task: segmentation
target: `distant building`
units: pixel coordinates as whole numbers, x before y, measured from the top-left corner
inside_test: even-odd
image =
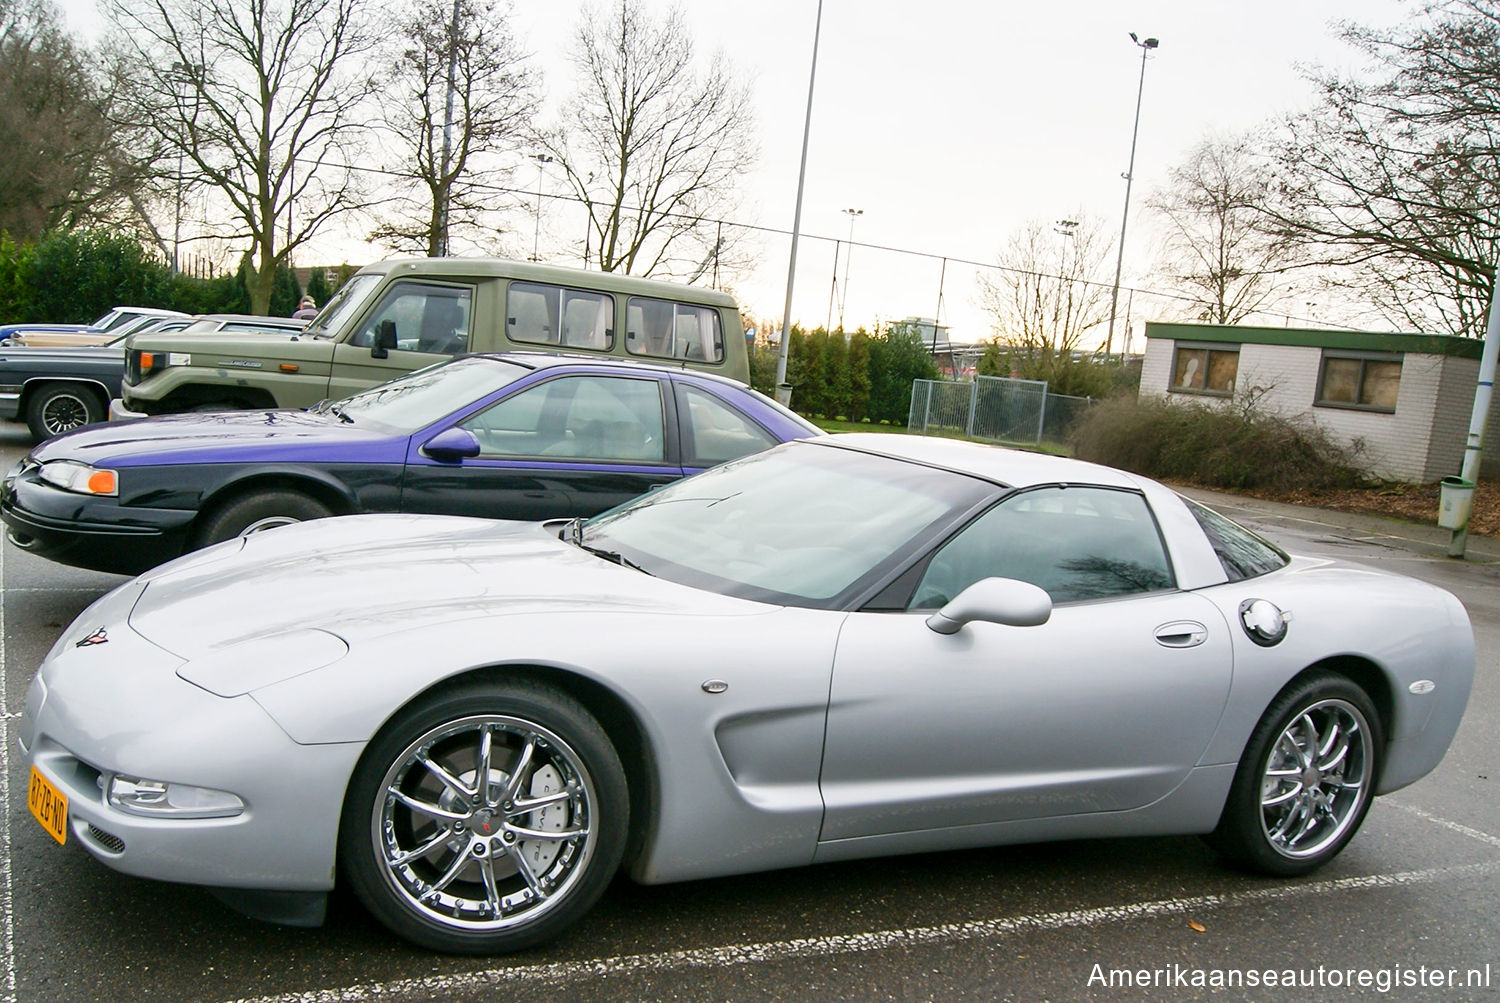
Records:
[[[1460,472],[1477,382],[1482,340],[1449,336],[1159,323],[1149,322],[1139,394],[1208,402],[1228,401],[1255,390],[1259,406],[1287,416],[1306,415],[1341,442],[1360,447],[1360,462],[1371,474],[1389,480],[1426,483]],[[1492,403],[1485,440],[1492,446],[1483,459],[1482,476],[1500,476],[1500,448],[1496,448],[1497,402]]]

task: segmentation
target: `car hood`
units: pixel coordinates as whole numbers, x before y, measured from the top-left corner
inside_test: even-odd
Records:
[[[92,426],[48,440],[32,452],[37,461],[68,459],[114,468],[200,462],[258,462],[332,457],[335,448],[339,459],[375,459],[357,452],[360,447],[398,441],[402,452],[409,436],[365,424],[344,422],[330,415],[316,415],[296,410],[259,410],[180,414]]]
[[[352,645],[438,623],[507,615],[594,611],[732,615],[765,611],[764,605],[689,588],[615,564],[557,539],[558,526],[441,516],[367,515],[321,520],[252,535],[173,561],[140,577],[145,586],[128,619],[133,631],[181,658],[193,660],[247,642],[306,631],[327,632]]]
[[[82,360],[96,360],[124,365],[124,347],[96,345],[92,346],[17,346],[0,348],[0,363],[10,360],[24,361],[29,363],[50,362],[54,361],[66,363]]]

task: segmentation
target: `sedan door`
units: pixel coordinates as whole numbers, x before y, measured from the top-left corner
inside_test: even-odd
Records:
[[[566,373],[528,385],[460,423],[480,442],[480,456],[455,460],[440,460],[427,455],[415,439],[408,455],[402,505],[404,511],[529,520],[593,515],[683,476],[675,441],[670,441],[661,381],[655,378],[588,373]]]
[[[822,782],[826,811],[822,840],[1137,808],[1174,790],[1198,762],[1217,726],[1229,689],[1232,667],[1229,628],[1208,600],[1174,589],[1161,538],[1144,498],[1131,491],[1056,485],[1011,496],[981,516],[937,551],[926,567],[905,611],[851,614],[841,635],[835,663]],[[1057,602],[1047,623],[1027,628],[972,621],[952,635],[927,628],[926,617],[974,581],[988,577],[1018,578],[1042,586]]]

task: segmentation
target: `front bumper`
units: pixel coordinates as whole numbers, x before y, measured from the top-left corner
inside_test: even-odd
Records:
[[[141,877],[217,888],[254,889],[277,892],[324,892],[333,886],[337,830],[345,788],[362,744],[297,745],[248,695],[225,699],[214,695],[175,676],[182,661],[140,637],[106,607],[115,596],[126,611],[141,587],[133,581],[82,616],[49,654],[27,695],[18,741],[23,757],[68,797],[68,839],[114,870]],[[238,796],[246,806],[237,816],[216,818],[148,817],[123,811],[107,802],[104,787],[114,772],[227,791]],[[108,641],[78,647],[75,635],[84,636],[104,626]]]
[[[146,418],[148,415],[141,411],[134,410],[127,406],[122,398],[111,398],[108,413],[108,420],[112,422],[134,421]]]
[[[123,506],[114,497],[78,495],[43,482],[35,469],[24,469],[24,465],[11,473],[0,488],[0,514],[11,540],[19,547],[57,562],[108,573],[138,574],[186,552],[195,511]]]

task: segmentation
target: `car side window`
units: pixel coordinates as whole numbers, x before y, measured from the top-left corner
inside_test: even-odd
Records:
[[[660,385],[655,379],[576,375],[555,378],[525,389],[502,400],[461,424],[479,439],[483,456],[564,458],[661,463],[664,459],[663,415]]]
[[[683,425],[682,436],[685,466],[710,466],[769,448],[778,442],[773,436],[717,397],[698,388],[684,384],[676,384],[679,422]]]
[[[1133,492],[1102,488],[1069,486],[1033,489],[1011,495],[975,519],[934,554],[909,604],[914,610],[940,607],[974,582],[987,577],[1003,577],[1029,582],[1045,589],[1056,603],[1088,600],[1158,591],[1173,587],[1174,581],[1158,528],[1143,497]]]
[[[373,312],[348,343],[357,347],[370,347],[381,324],[386,321],[394,322],[398,350],[450,356],[467,352],[472,318],[472,289],[410,281],[402,281],[393,284],[386,292]]]

